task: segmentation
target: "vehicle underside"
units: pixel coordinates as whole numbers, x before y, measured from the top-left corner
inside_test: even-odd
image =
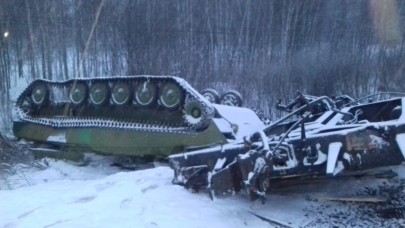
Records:
[[[170,154],[184,152],[186,147],[196,147],[228,142],[226,137],[233,137],[231,125],[223,119],[218,110],[223,109],[221,104],[214,105],[190,86],[187,82],[180,78],[168,76],[150,76],[142,76],[78,79],[59,82],[37,80],[31,83],[22,93],[17,100],[15,108],[15,117],[13,123],[13,132],[16,137],[40,144],[49,144],[55,147],[71,148],[80,151],[92,151],[97,153],[132,156],[152,155],[166,157]],[[231,96],[236,92],[224,93],[222,100],[225,103],[240,102],[242,98]],[[254,117],[253,111],[240,109],[240,110]],[[208,91],[212,99],[218,99],[213,91]]]

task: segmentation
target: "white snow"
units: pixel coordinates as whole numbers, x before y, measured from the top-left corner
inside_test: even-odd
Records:
[[[241,140],[245,137],[257,132],[263,130],[265,126],[259,118],[252,110],[245,108],[241,107],[237,107],[222,105],[213,104],[213,105],[220,115],[228,122],[228,126],[232,124],[231,129],[234,129],[234,133],[236,140]],[[229,131],[229,127],[224,127],[225,123],[221,123],[218,127],[222,127],[225,132]]]
[[[62,132],[58,135],[50,135],[47,139],[48,142],[66,143],[66,132]]]
[[[4,178],[0,178],[0,227],[151,227],[184,227],[188,228],[209,227],[230,227],[234,228],[243,227],[274,227],[256,217],[248,212],[252,211],[266,217],[275,219],[293,227],[301,227],[317,219],[305,216],[309,208],[316,208],[325,201],[310,201],[307,197],[318,199],[339,194],[347,195],[372,183],[380,183],[384,180],[369,179],[346,181],[339,181],[317,184],[294,186],[277,191],[267,195],[268,200],[266,204],[252,203],[243,193],[227,197],[218,196],[212,201],[205,192],[194,193],[180,186],[172,184],[173,172],[170,168],[163,166],[145,170],[126,172],[110,166],[108,158],[100,156],[93,156],[91,162],[85,166],[79,166],[65,161],[41,160],[42,165],[48,164],[47,168],[43,170],[35,168],[20,168],[17,174]],[[401,178],[405,176],[405,165],[395,167]],[[335,209],[344,210],[344,204],[333,204],[331,211]]]
[[[396,140],[403,156],[405,160],[405,135],[403,132],[402,134],[399,134],[396,136]]]
[[[215,170],[213,171],[219,170],[223,168],[226,161],[226,157],[222,158],[218,158],[213,170]]]
[[[221,199],[211,201],[207,194],[197,194],[187,190],[181,186],[171,184],[174,172],[168,167],[159,167],[142,171],[123,172],[101,163],[95,166],[80,167],[61,161],[49,161],[50,167],[45,170],[30,170],[8,178],[7,180],[14,190],[5,190],[4,183],[0,192],[0,227],[202,227],[247,227],[266,227],[267,223],[260,220],[248,213],[250,201],[241,197]]]
[[[343,145],[341,142],[334,142],[329,144],[328,153],[327,170],[326,169],[327,174],[334,174],[334,170],[336,165],[337,158],[340,150]]]

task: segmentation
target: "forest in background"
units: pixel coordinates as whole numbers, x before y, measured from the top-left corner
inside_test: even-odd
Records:
[[[277,99],[293,96],[297,90],[314,95],[333,95],[348,94],[355,97],[380,91],[405,91],[405,1],[395,0],[306,0],[153,0],[0,0],[0,96],[3,128],[9,129],[11,104],[9,90],[14,82],[22,79],[28,81],[40,78],[55,80],[64,80],[74,78],[127,75],[173,75],[185,78],[196,89],[214,88],[221,92],[233,89],[240,91],[249,107],[259,107],[269,116],[276,116],[272,109]]]

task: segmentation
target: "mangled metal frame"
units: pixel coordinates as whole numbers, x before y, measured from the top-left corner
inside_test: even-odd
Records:
[[[278,107],[290,113],[268,126],[245,138],[245,140],[169,156],[170,166],[175,170],[175,176],[173,182],[195,190],[207,189],[212,197],[219,194],[238,192],[242,190],[248,194],[251,200],[260,199],[264,201],[266,192],[269,188],[272,179],[311,175],[328,176],[335,176],[343,171],[347,172],[391,165],[399,165],[405,158],[405,117],[404,106],[405,98],[404,94],[393,94],[400,97],[386,99],[381,101],[372,101],[366,97],[369,103],[359,103],[362,101],[344,97],[344,103],[338,103],[328,97],[323,97],[307,99],[303,94],[298,94],[297,98],[288,105],[283,106],[279,102]],[[288,119],[295,116],[299,118],[289,122]],[[294,110],[290,109],[298,103],[299,107]]]

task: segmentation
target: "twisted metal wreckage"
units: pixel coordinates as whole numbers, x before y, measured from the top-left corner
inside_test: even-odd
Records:
[[[16,137],[39,143],[46,143],[60,149],[72,148],[76,150],[89,151],[105,154],[137,156],[149,155],[160,156],[168,156],[170,166],[174,171],[173,183],[197,190],[207,189],[211,195],[246,191],[252,200],[265,198],[265,194],[272,179],[311,175],[334,176],[343,171],[352,171],[400,164],[405,158],[405,114],[404,110],[405,94],[395,93],[383,93],[355,100],[347,96],[342,96],[334,98],[309,96],[298,93],[296,98],[287,105],[277,104],[277,108],[287,112],[286,116],[267,125],[251,109],[240,107],[242,102],[241,96],[235,91],[229,91],[220,98],[216,91],[208,89],[200,94],[182,79],[170,76],[143,76],[80,79],[57,82],[38,80],[31,83],[22,93],[16,103],[13,130]]]

